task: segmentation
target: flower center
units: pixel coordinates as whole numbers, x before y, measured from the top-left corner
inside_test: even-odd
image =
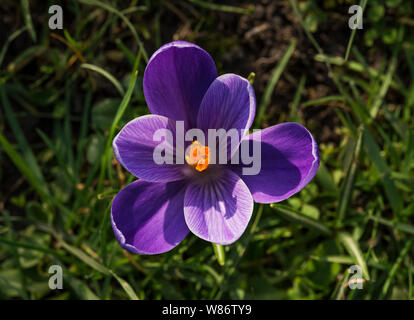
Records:
[[[188,155],[186,155],[186,162],[191,166],[195,168],[196,170],[200,172],[208,168],[209,163],[209,159],[210,153],[209,148],[203,145],[196,140],[191,144],[190,149]]]

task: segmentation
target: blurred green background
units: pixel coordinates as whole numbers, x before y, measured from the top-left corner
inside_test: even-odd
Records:
[[[214,1],[190,0],[138,1],[80,0],[67,1],[1,0],[0,17],[0,299],[405,299],[413,299],[414,173],[414,2],[399,0],[362,1],[308,0]],[[321,163],[317,176],[303,191],[287,200],[273,205],[255,205],[254,215],[243,237],[233,245],[224,247],[225,257],[216,254],[211,244],[190,235],[174,250],[158,256],[137,256],[122,250],[111,231],[109,212],[113,196],[134,178],[115,161],[111,146],[112,138],[127,121],[149,112],[142,91],[142,78],[148,57],[162,44],[179,39],[196,43],[208,51],[216,62],[220,74],[230,72],[247,77],[253,72],[258,108],[256,127],[262,128],[286,121],[299,122],[308,128],[319,143]],[[354,4],[365,6],[362,29],[353,31],[348,27],[349,7]],[[56,3],[63,7],[63,30],[50,30],[48,7]],[[49,290],[50,265],[63,266],[63,290]],[[351,265],[360,265],[363,278],[363,290],[351,290],[352,274],[348,271]]]

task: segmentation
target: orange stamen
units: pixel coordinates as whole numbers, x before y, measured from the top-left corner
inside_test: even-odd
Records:
[[[209,148],[203,145],[197,141],[193,141],[193,142],[190,147],[190,149],[188,155],[186,155],[186,162],[191,166],[195,168],[196,170],[200,172],[208,168],[209,162],[209,157],[210,155]]]

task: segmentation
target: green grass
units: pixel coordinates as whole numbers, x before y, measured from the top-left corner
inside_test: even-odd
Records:
[[[46,22],[39,24],[39,8],[36,1],[7,1],[5,6],[13,6],[21,17],[0,49],[0,299],[378,299],[412,299],[414,212],[414,51],[404,24],[392,26],[405,33],[398,42],[380,47],[382,60],[380,64],[372,64],[360,39],[360,30],[348,33],[343,56],[330,55],[302,16],[302,10],[295,0],[284,1],[305,37],[289,39],[290,43],[270,68],[265,86],[261,89],[257,83],[263,75],[254,69],[249,77],[256,90],[258,110],[255,127],[277,122],[277,117],[271,119],[268,115],[281,80],[294,78],[292,96],[287,96],[291,109],[278,117],[302,123],[314,133],[320,124],[318,119],[302,116],[309,110],[329,107],[340,126],[328,125],[335,134],[336,142],[319,141],[321,164],[316,178],[298,194],[281,203],[255,206],[253,217],[244,235],[232,246],[214,246],[191,235],[172,251],[158,256],[138,256],[124,251],[115,239],[110,225],[110,205],[115,194],[135,179],[115,161],[111,146],[113,136],[132,118],[148,113],[142,89],[142,78],[148,58],[162,42],[171,41],[171,19],[184,26],[189,20],[191,32],[185,39],[199,43],[215,58],[221,74],[219,57],[234,47],[243,48],[243,34],[228,39],[214,28],[225,17],[252,16],[253,1],[228,5],[218,1],[185,1],[180,5],[158,1],[112,1],[78,0],[64,7],[64,13],[74,21],[64,20],[65,31],[49,30]],[[315,46],[315,53],[306,52],[310,65],[322,62],[334,90],[327,96],[308,100],[306,93],[313,84],[307,72],[295,73],[291,62],[305,42]],[[49,266],[62,265],[64,274],[64,290],[49,290]],[[354,263],[361,267],[364,279],[363,290],[352,290],[346,285],[352,276],[347,269]],[[241,74],[236,65],[231,72]]]

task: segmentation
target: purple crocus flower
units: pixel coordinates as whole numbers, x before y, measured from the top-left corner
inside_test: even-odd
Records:
[[[145,99],[152,114],[136,118],[127,124],[113,141],[113,147],[117,159],[125,168],[139,179],[121,190],[113,200],[111,218],[113,230],[122,247],[137,254],[159,254],[170,250],[179,244],[190,231],[197,236],[213,243],[225,245],[233,243],[243,234],[251,217],[254,203],[272,203],[281,201],[298,192],[308,184],[317,172],[319,164],[317,143],[307,129],[296,123],[282,123],[248,135],[248,131],[253,122],[256,106],[254,91],[249,81],[235,74],[226,74],[218,76],[214,61],[206,51],[196,45],[182,41],[174,41],[163,46],[153,54],[145,70],[143,82]],[[182,164],[155,164],[153,157],[154,148],[159,144],[152,138],[158,129],[174,129],[175,121],[184,121],[185,129],[197,128],[205,131],[209,129],[239,129],[246,134],[240,136],[238,145],[259,143],[261,148],[261,169],[258,175],[243,175],[243,165],[227,164],[209,165],[208,158],[204,163],[199,161],[198,152],[205,147],[196,142],[191,145],[189,158]]]

